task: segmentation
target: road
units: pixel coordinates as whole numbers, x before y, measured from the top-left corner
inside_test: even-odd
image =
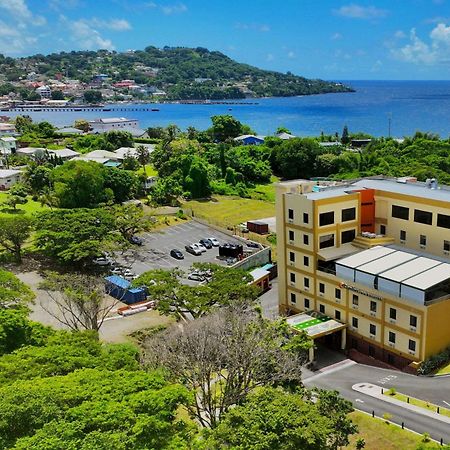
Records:
[[[304,380],[304,384],[310,388],[314,387],[338,390],[343,397],[351,401],[355,408],[370,413],[375,410],[375,415],[379,417],[386,413],[392,414],[392,421],[400,425],[404,421],[405,427],[422,434],[426,432],[430,434],[432,438],[438,441],[442,438],[445,443],[450,443],[450,428],[448,424],[397,406],[357,392],[352,389],[353,384],[368,382],[388,388],[394,387],[399,392],[423,399],[444,407],[449,407],[446,403],[450,403],[450,377],[441,378],[419,377],[392,370],[382,369],[355,363],[342,363],[334,368],[326,369],[321,373],[310,376]]]

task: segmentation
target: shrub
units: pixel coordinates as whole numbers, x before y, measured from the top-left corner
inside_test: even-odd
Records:
[[[447,347],[445,350],[437,354],[433,355],[424,361],[418,369],[418,373],[422,375],[426,375],[436,371],[442,366],[446,364],[450,361],[450,347]]]

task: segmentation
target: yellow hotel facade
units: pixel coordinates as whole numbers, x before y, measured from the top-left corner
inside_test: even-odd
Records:
[[[321,337],[333,346],[345,347],[403,369],[409,367],[416,370],[420,362],[450,345],[450,187],[439,187],[434,179],[422,184],[411,178],[395,179],[369,178],[345,184],[320,186],[317,182],[301,180],[278,183],[276,189],[276,206],[280,313],[291,315],[305,312],[327,316],[347,326],[332,335]]]

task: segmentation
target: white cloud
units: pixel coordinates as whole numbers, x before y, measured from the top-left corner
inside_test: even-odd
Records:
[[[373,65],[371,69],[369,70],[372,72],[376,72],[380,71],[383,66],[383,64],[381,60],[377,60]]]
[[[344,17],[356,19],[376,19],[385,17],[388,13],[388,11],[383,9],[378,8],[374,6],[363,6],[356,4],[348,4],[350,5],[345,5],[338,9],[335,9],[333,12],[337,15]]]
[[[46,24],[46,21],[45,17],[37,15],[33,15],[28,6],[25,0],[0,0],[0,8],[6,10],[9,15],[9,17],[18,21],[25,22],[32,25],[41,26]]]
[[[331,36],[331,40],[339,40],[343,38],[343,35],[341,33],[337,32],[335,33]]]
[[[396,48],[391,50],[392,55],[398,60],[419,64],[425,64],[429,65],[436,64],[450,63],[450,26],[446,26],[444,23],[440,23],[429,33],[429,42],[426,42],[418,36],[414,27],[410,32],[409,43],[400,48]]]
[[[123,19],[117,19],[103,20],[95,18],[88,20],[83,20],[87,23],[95,27],[99,28],[108,29],[115,31],[126,31],[131,30],[132,27],[128,21]]]
[[[167,5],[161,5],[160,7],[162,12],[166,15],[180,14],[181,13],[187,12],[188,9],[186,5],[182,3],[175,3],[177,4]]]
[[[296,56],[294,52],[293,51],[289,51],[287,55],[288,58],[290,59],[294,59]]]
[[[8,37],[19,36],[19,33],[17,29],[8,25],[4,22],[0,20],[0,38],[4,37]]]
[[[399,30],[395,32],[394,37],[398,39],[403,39],[407,37],[407,35],[401,30]]]
[[[82,19],[75,21],[71,21],[62,15],[60,18],[62,24],[69,28],[70,32],[71,40],[76,43],[78,47],[88,50],[99,49],[113,50],[115,48],[111,40],[103,38],[98,30],[97,30],[89,23],[86,20]]]
[[[271,30],[270,26],[266,24],[250,23],[244,23],[238,22],[233,26],[237,29],[244,30],[249,30],[263,32],[268,32]]]
[[[270,62],[274,60],[274,55],[272,53],[268,53],[270,54],[267,54],[266,59],[267,62]]]

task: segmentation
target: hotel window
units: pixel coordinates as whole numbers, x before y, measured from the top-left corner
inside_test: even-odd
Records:
[[[390,308],[389,318],[393,320],[396,320],[397,318],[397,310],[394,308]]]
[[[304,300],[304,307],[308,309],[310,308],[310,300],[306,298]]]
[[[303,222],[306,224],[310,223],[309,222],[309,217],[308,213],[303,213]]]
[[[341,290],[339,288],[335,288],[335,298],[337,299],[341,299]]]
[[[320,313],[325,314],[325,306],[322,304],[320,304],[319,307],[319,311]]]
[[[450,251],[450,241],[444,240],[443,246],[443,250],[446,251]]]
[[[354,240],[356,236],[356,233],[354,229],[352,230],[348,230],[341,233],[341,242],[342,244],[350,242]]]
[[[380,234],[382,235],[386,235],[386,226],[384,225],[380,225]]]
[[[303,262],[304,266],[308,266],[307,267],[309,266],[309,257],[305,256],[303,258]]]
[[[352,327],[357,328],[358,328],[358,318],[354,317],[352,319]]]
[[[341,320],[341,312],[337,310],[335,310],[335,319],[337,320]]]
[[[369,329],[370,334],[372,335],[376,335],[376,325],[372,324],[370,324]]]
[[[371,301],[370,304],[370,311],[372,312],[376,312],[377,310],[377,302],[375,301]]]
[[[395,333],[390,331],[388,337],[389,335],[388,339],[390,343],[394,343],[395,345],[396,339],[396,335]]]
[[[342,212],[342,222],[351,221],[351,220],[355,220],[356,216],[356,208],[352,208],[343,209]]]
[[[426,224],[431,225],[432,223],[432,214],[431,212],[415,209],[414,212],[414,221],[418,223]]]
[[[427,244],[427,237],[424,235],[420,235],[420,245],[422,246],[426,246]]]
[[[328,235],[320,236],[319,239],[319,248],[322,249],[332,247],[334,246],[334,234],[330,234]]]
[[[290,262],[295,262],[295,253],[293,252],[289,252],[289,258]]]
[[[395,205],[392,205],[392,217],[401,219],[405,220],[409,220],[409,208],[404,207]]]
[[[309,236],[306,234],[304,234],[303,237],[303,241],[304,245],[309,245]]]
[[[309,278],[306,278],[305,276],[304,281],[304,286],[305,288],[309,288]]]
[[[294,218],[294,210],[292,209],[288,209],[288,219],[293,220]]]
[[[359,302],[359,299],[358,295],[354,294],[353,295],[352,299],[352,303],[354,306],[358,306]]]
[[[293,283],[295,283],[296,279],[296,274],[291,272],[290,275],[290,281]]]
[[[325,287],[324,283],[319,283],[319,292],[323,294],[325,293]]]
[[[406,241],[406,232],[405,230],[401,230],[400,233],[400,240],[402,241]]]
[[[410,315],[410,326],[416,328],[417,326],[417,316],[413,315]]]
[[[291,293],[290,296],[291,303],[296,303],[296,295],[295,293]]]
[[[328,212],[319,214],[319,225],[322,226],[330,225],[334,224],[334,212],[332,211]]]
[[[289,239],[290,241],[294,241],[295,239],[295,235],[294,231],[290,230],[289,231]]]
[[[416,341],[409,339],[408,348],[410,351],[415,352],[416,350]]]
[[[450,216],[448,215],[438,214],[437,221],[437,226],[440,227],[450,229]]]

